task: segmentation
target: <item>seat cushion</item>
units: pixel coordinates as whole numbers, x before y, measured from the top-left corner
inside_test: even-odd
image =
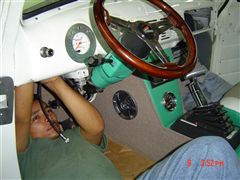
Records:
[[[240,99],[240,82],[238,83],[225,94],[224,97],[234,97]]]
[[[230,90],[225,94],[221,100],[221,104],[228,108],[233,110],[237,112],[240,112],[240,82],[238,83]]]

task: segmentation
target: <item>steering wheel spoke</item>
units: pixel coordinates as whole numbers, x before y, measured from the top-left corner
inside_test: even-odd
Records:
[[[151,27],[154,31],[155,36],[158,36],[163,33],[169,29],[173,27],[173,26],[167,18],[162,18],[164,19],[160,19],[160,21],[155,20],[146,22],[150,24],[148,25],[151,26]]]
[[[132,23],[130,21],[126,21],[122,19],[116,17],[110,16],[110,26],[115,29],[122,31],[122,29],[130,31],[132,26]]]
[[[150,40],[146,39],[145,41],[146,43],[150,48],[154,54],[158,57],[159,61],[161,61],[162,65],[163,64],[171,62],[169,60],[169,58],[161,46],[158,41],[154,39],[155,40]]]

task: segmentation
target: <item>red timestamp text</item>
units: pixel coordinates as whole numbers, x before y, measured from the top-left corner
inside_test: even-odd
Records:
[[[224,165],[224,161],[222,160],[206,159],[201,159],[200,162],[192,162],[191,158],[190,160],[189,158],[187,161],[187,166],[190,167],[194,164],[192,163],[196,163],[198,164],[202,167],[223,167]]]

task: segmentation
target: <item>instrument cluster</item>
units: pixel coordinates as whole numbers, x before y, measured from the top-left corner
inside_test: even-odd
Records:
[[[89,57],[93,56],[96,49],[96,40],[93,31],[86,25],[81,23],[77,23],[77,24],[72,25],[68,31],[65,38],[65,44],[66,50],[71,59],[79,63],[84,63]]]

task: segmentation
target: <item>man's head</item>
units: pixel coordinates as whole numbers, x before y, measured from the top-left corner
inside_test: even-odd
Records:
[[[32,107],[32,113],[31,120],[30,131],[32,138],[48,138],[52,139],[58,137],[58,134],[53,128],[48,121],[42,110],[40,105],[39,100],[34,100]],[[52,110],[46,103],[42,102],[43,106],[43,108],[54,126],[56,128],[60,131],[60,126],[56,115]]]

